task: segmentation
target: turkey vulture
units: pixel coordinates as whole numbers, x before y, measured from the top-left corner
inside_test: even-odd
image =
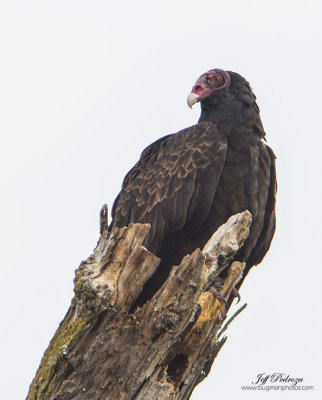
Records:
[[[260,263],[268,250],[275,230],[275,211],[276,183],[275,156],[271,148],[264,143],[265,135],[255,97],[249,84],[242,76],[236,73],[219,69],[213,69],[200,76],[188,97],[188,103],[190,107],[199,101],[201,105],[201,115],[197,124],[176,133],[168,135],[156,141],[143,151],[139,160],[126,176],[119,194],[114,203],[112,211],[112,222],[109,228],[127,226],[132,222],[150,223],[151,228],[143,244],[162,259],[156,272],[144,287],[136,306],[142,305],[161,287],[168,275],[172,266],[177,265],[186,254],[190,254],[197,248],[202,248],[219,226],[226,222],[229,217],[246,209],[251,212],[253,219],[249,236],[243,247],[237,254],[237,260],[246,261],[245,276],[253,265]]]

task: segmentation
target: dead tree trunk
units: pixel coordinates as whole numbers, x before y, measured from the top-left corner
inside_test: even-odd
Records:
[[[57,330],[43,358],[29,391],[27,400],[44,399],[48,400],[89,399],[129,400],[188,399],[196,385],[206,377],[217,354],[227,339],[218,340],[218,333],[226,316],[225,303],[217,299],[209,288],[218,275],[231,264],[219,294],[227,300],[242,275],[244,263],[232,262],[234,256],[247,238],[252,217],[248,211],[233,216],[217,230],[202,251],[198,249],[192,254],[185,256],[179,266],[174,266],[166,282],[153,298],[142,307],[130,313],[131,307],[141,291],[144,284],[155,271],[160,260],[141,245],[149,229],[147,224],[132,224],[128,227],[114,229],[109,236],[107,229],[106,206],[101,214],[101,236],[94,252],[76,271],[74,295],[69,310]]]

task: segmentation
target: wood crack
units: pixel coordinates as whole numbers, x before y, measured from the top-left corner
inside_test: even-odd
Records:
[[[195,386],[206,377],[217,354],[227,339],[219,339],[220,335],[226,330],[230,322],[220,331],[227,312],[223,302],[218,300],[208,289],[223,269],[228,269],[218,294],[228,301],[235,286],[241,277],[245,264],[233,260],[236,253],[242,246],[248,235],[251,222],[251,217],[248,211],[235,215],[216,231],[202,251],[198,249],[191,254],[184,257],[180,265],[173,267],[166,281],[152,299],[131,314],[130,310],[147,280],[153,275],[161,261],[141,244],[149,231],[149,224],[133,224],[124,228],[114,228],[112,232],[107,232],[106,208],[101,211],[101,235],[93,254],[81,264],[75,275],[75,294],[71,307],[47,349],[29,391],[27,400],[64,400],[68,399],[81,400],[150,400],[172,399],[185,400],[189,398]]]

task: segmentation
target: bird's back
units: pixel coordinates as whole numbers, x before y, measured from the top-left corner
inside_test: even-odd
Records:
[[[145,242],[146,247],[158,255],[166,235],[184,230],[186,235],[194,237],[196,232],[207,218],[225,160],[226,152],[226,138],[219,133],[216,126],[210,122],[204,122],[185,129],[175,134],[167,136],[154,143],[144,150],[139,161],[132,169],[125,178],[122,189],[113,206],[112,214],[113,220],[110,228],[126,226],[133,222],[150,223],[151,227]]]

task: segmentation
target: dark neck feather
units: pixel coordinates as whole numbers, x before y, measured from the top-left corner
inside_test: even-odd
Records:
[[[210,121],[215,123],[221,132],[225,134],[227,137],[246,134],[251,134],[258,138],[264,138],[265,134],[259,113],[259,109],[256,103],[256,97],[248,86],[246,91],[244,86],[242,90],[233,90],[229,88],[205,100],[201,105],[201,114],[199,122]]]

